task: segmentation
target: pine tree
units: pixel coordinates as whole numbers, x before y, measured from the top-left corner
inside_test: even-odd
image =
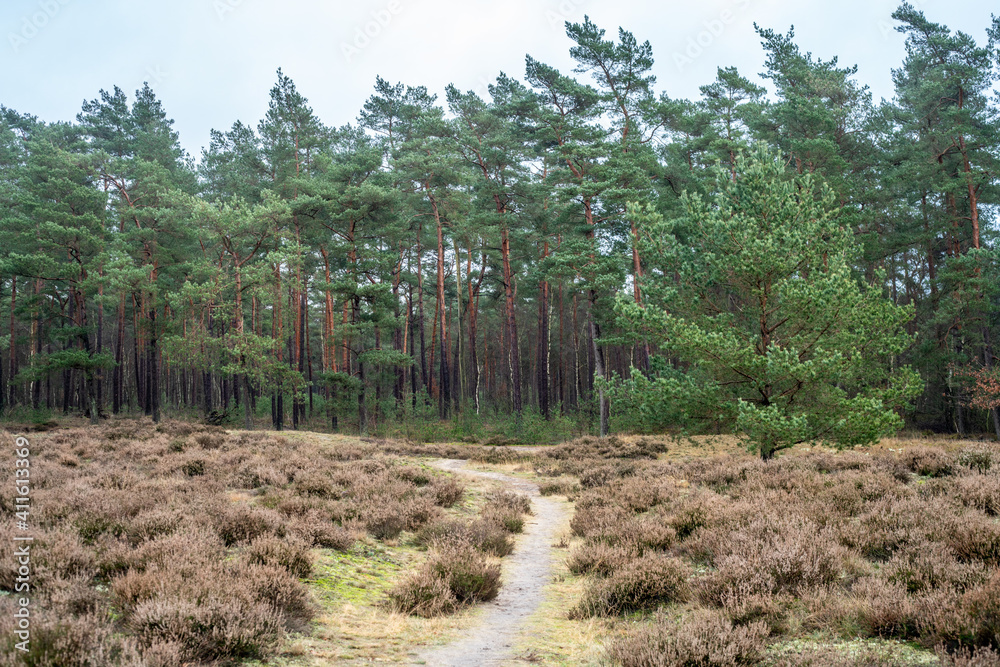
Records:
[[[693,366],[684,376],[668,373],[654,380],[634,379],[629,389],[644,392],[648,410],[676,409],[670,402],[679,402],[692,415],[724,414],[765,461],[780,450],[805,441],[829,442],[842,447],[872,442],[902,426],[894,408],[921,389],[916,374],[906,368],[891,368],[890,357],[903,351],[910,341],[903,328],[913,309],[894,305],[884,297],[879,285],[861,286],[851,267],[859,251],[852,234],[841,221],[834,191],[810,175],[789,177],[780,158],[761,147],[750,157],[738,157],[735,180],[727,167],[717,171],[717,193],[709,202],[697,195],[686,197],[687,221],[665,220],[648,208],[634,210],[647,218],[650,257],[658,257],[656,275],[677,280],[660,284],[657,303],[644,309],[633,303],[619,302],[622,319],[659,339],[665,351]],[[693,235],[685,240],[676,233],[682,229]]]

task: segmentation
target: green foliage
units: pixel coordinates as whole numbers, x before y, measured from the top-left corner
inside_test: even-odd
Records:
[[[905,1],[892,16],[906,39],[905,59],[893,72],[894,100],[876,104],[854,67],[816,57],[796,42],[795,32],[759,27],[767,91],[734,67],[720,68],[693,99],[674,99],[657,91],[652,46],[624,28],[607,32],[588,17],[565,24],[572,69],[563,72],[528,55],[523,80],[504,73],[478,93],[448,86],[441,101],[426,88],[378,79],[355,125],[325,126],[290,77],[278,70],[263,120],[214,131],[196,166],[184,151],[163,105],[148,85],[128,95],[116,86],[85,102],[74,123],[50,123],[0,107],[0,303],[4,304],[0,406],[43,403],[100,414],[140,407],[157,419],[161,400],[187,415],[216,412],[254,426],[247,398],[280,429],[291,406],[293,428],[305,421],[420,438],[543,442],[607,426],[608,397],[614,428],[631,431],[739,431],[766,455],[797,440],[817,438],[844,445],[867,442],[896,427],[903,416],[916,426],[964,432],[1000,425],[995,406],[977,399],[977,384],[957,368],[994,368],[1000,289],[996,220],[1000,195],[1000,110],[995,94],[1000,75],[1000,19],[992,19],[985,41],[936,23]],[[749,162],[739,157],[757,143],[769,148]],[[919,397],[911,368],[927,381]]]
[[[617,309],[623,322],[660,342],[665,353],[696,369],[683,378],[667,372],[654,379],[633,380],[629,390],[653,389],[651,404],[675,401],[678,421],[720,411],[763,457],[802,441],[817,440],[845,446],[871,442],[903,425],[895,409],[921,389],[916,373],[894,364],[911,340],[902,327],[912,316],[912,308],[892,305],[876,286],[863,286],[850,268],[858,249],[849,231],[841,225],[832,191],[810,176],[789,176],[779,158],[763,147],[750,156],[738,158],[735,180],[729,171],[720,168],[716,186],[718,193],[710,202],[697,195],[685,196],[686,217],[667,221],[650,208],[633,208],[632,213],[643,220],[648,256],[657,258],[647,282],[652,302],[645,307],[620,299]],[[665,408],[644,408],[663,421]],[[700,376],[710,389],[700,389],[692,384]]]

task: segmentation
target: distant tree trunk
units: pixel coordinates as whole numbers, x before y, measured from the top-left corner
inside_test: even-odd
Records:
[[[594,377],[602,379],[605,377],[605,367],[603,351],[598,343],[600,336],[600,330],[591,311],[590,320],[591,340],[592,340],[594,360]],[[609,403],[605,396],[605,391],[602,383],[598,383],[599,430],[600,437],[608,436],[610,407]]]
[[[433,374],[435,366],[434,363],[437,350],[437,339],[439,316],[439,311],[441,307],[440,300],[435,299],[435,310],[432,322],[432,334],[430,344],[429,370],[432,375],[430,376],[428,389],[431,395],[436,398],[440,392],[440,380],[435,381]]]
[[[17,297],[17,276],[12,276],[11,283],[10,326],[9,361],[8,372],[8,403],[12,406],[16,404],[17,400],[14,381],[18,371],[17,364],[17,355],[16,316],[15,316]]]
[[[33,318],[31,332],[29,368],[34,364],[34,361],[41,352],[42,346],[42,318],[40,310],[36,305],[33,314]],[[30,384],[31,388],[31,402],[33,409],[38,409],[40,404],[41,380],[32,380]],[[35,298],[37,303],[42,291],[42,279],[36,279],[35,284]]]
[[[103,284],[99,286],[98,292],[100,299],[98,303],[98,316],[96,338],[96,345],[97,355],[100,357],[103,353],[104,323],[103,296]],[[103,367],[96,369],[96,396],[98,413],[103,409],[103,402],[104,398],[103,394],[104,374]]]
[[[478,297],[479,291],[478,287],[474,287],[471,279],[472,257],[472,249],[470,244],[467,263],[468,304],[469,356],[470,354],[471,385],[476,407],[476,413],[479,414],[480,408],[479,400],[480,374],[477,344]],[[480,274],[481,278],[485,270],[485,264]]]
[[[359,384],[357,396],[358,404],[359,426],[359,434],[363,436],[367,431],[366,393],[365,372],[364,363],[359,351],[357,361]],[[357,323],[360,318],[360,296],[355,293],[352,303],[352,323]]]
[[[536,379],[539,410],[544,419],[548,420],[550,416],[549,360],[548,355],[549,331],[549,285],[546,280],[542,280],[539,285],[538,312],[538,338],[536,342]],[[548,256],[548,242],[546,241],[543,247],[542,261]]]
[[[540,286],[538,324],[537,356],[536,361],[539,411],[547,421],[550,417],[550,388],[548,347],[549,349],[549,284],[544,280]]]
[[[992,345],[990,327],[987,325],[983,327],[984,351],[984,355],[985,365],[987,369],[992,369],[994,365],[994,355]],[[1000,415],[997,408],[994,407],[989,410],[990,416],[996,437],[1000,441]]]
[[[582,392],[582,386],[580,370],[580,329],[578,319],[578,296],[574,293],[573,302],[572,327],[573,327],[573,404],[574,408],[578,408],[580,404]]]
[[[559,324],[559,335],[557,372],[558,376],[557,379],[558,397],[561,413],[565,414],[566,408],[565,385],[564,350],[565,341],[564,336],[564,314],[563,285],[561,281],[559,285],[558,296]]]
[[[420,358],[421,380],[421,388],[428,388],[428,373],[425,334],[425,319],[423,293],[422,258],[422,250],[420,242],[420,235],[422,232],[422,225],[418,226],[417,249],[417,270],[418,292],[418,324],[420,339]]]
[[[440,320],[435,323],[440,325],[439,400],[439,415],[441,419],[447,418],[450,405],[449,356],[447,329],[447,309],[445,305],[445,289],[444,270],[445,264],[444,253],[443,224],[435,200],[432,195],[430,199],[436,223],[437,233],[437,310]]]
[[[141,353],[142,336],[140,323],[144,305],[135,293],[133,296],[133,357],[137,403],[146,415],[148,405],[145,379],[145,353]]]
[[[124,396],[124,347],[125,325],[125,295],[123,294],[120,299],[117,316],[115,348],[115,367],[113,373],[113,413],[118,414],[122,408]]]
[[[272,338],[275,342],[277,361],[280,366],[283,360],[283,326],[282,303],[281,274],[281,264],[276,264],[274,268],[275,276],[275,286],[272,325]],[[283,387],[279,384],[275,390],[272,400],[273,404],[272,416],[274,429],[278,431],[283,430],[284,419],[283,396]]]
[[[411,358],[415,358],[415,353],[414,346],[416,322],[414,317],[413,302],[413,288],[412,283],[409,283],[407,304],[408,312],[408,325],[409,329],[408,336],[408,352]],[[415,367],[411,366],[408,369],[411,388],[411,396],[412,406],[416,408],[417,392],[417,373]]]
[[[72,394],[72,383],[73,377],[71,369],[65,368],[63,371],[63,414],[68,415],[71,406]],[[67,299],[68,305],[68,314],[66,318],[67,321],[74,321],[75,316],[74,309],[75,305],[74,300],[72,298]],[[63,350],[69,350],[70,344],[68,339],[63,342]]]
[[[149,358],[148,363],[149,367],[150,387],[149,393],[151,406],[151,412],[153,420],[157,424],[160,420],[160,397],[159,374],[158,343],[156,325],[156,309],[152,297],[150,301],[149,319],[150,327],[150,336],[148,348],[149,352]]]
[[[509,359],[512,388],[512,408],[519,416],[522,410],[520,355],[518,340],[513,282],[514,278],[510,262],[510,243],[509,232],[505,226],[501,232],[501,251],[503,267],[507,310],[506,316],[508,333]]]
[[[457,373],[458,397],[457,403],[460,410],[464,405],[466,397],[465,375],[463,365],[462,340],[463,336],[462,317],[462,291],[461,260],[457,239],[454,243],[456,278],[457,322],[457,329],[456,340],[457,346],[455,360],[455,366]]]
[[[304,339],[303,348],[306,361],[306,365],[307,379],[309,387],[309,417],[312,416],[314,408],[314,394],[313,365],[312,356],[310,352],[310,320],[308,314],[308,298],[307,294],[304,298],[303,308],[304,312]],[[305,418],[305,412],[302,417]]]
[[[642,296],[640,284],[643,274],[639,251],[639,235],[635,219],[631,220],[632,248],[633,270],[633,285],[634,299],[637,306],[642,307]],[[645,338],[634,346],[637,358],[635,366],[644,373],[647,373],[649,369],[649,344]]]
[[[961,389],[958,383],[954,383],[952,388],[953,398],[953,403],[955,414],[955,424],[956,432],[960,435],[965,434],[966,430],[963,407],[963,399]],[[962,343],[960,339],[956,339],[956,355],[961,359],[962,351]]]
[[[305,339],[306,317],[306,302],[305,289],[299,291],[298,317],[299,316],[297,351],[297,364],[300,377],[305,378]],[[305,403],[304,398],[297,393],[298,417],[298,421],[304,420],[305,416]]]
[[[364,362],[358,359],[358,369],[359,387],[357,397],[358,403],[359,425],[359,435],[363,436],[366,435],[367,427],[366,399],[365,374]]]

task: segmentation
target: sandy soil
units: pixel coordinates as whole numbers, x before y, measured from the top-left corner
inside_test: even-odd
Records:
[[[539,495],[537,484],[499,473],[468,470],[464,460],[441,460],[436,465],[440,468],[458,473],[500,481],[509,489],[528,495],[531,499],[533,513],[525,523],[524,535],[513,554],[504,560],[503,585],[497,598],[486,605],[480,624],[453,643],[430,650],[420,655],[417,664],[454,667],[476,667],[482,665],[500,665],[512,657],[513,648],[526,620],[539,608],[543,597],[542,588],[550,582],[553,556],[552,551],[557,532],[565,520],[563,504],[553,499]]]

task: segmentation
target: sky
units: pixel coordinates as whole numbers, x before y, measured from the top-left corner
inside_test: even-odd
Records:
[[[800,48],[824,59],[838,56],[841,65],[859,65],[858,80],[870,86],[875,100],[893,98],[891,70],[904,60],[904,37],[894,30],[895,0],[548,0],[281,0],[3,0],[0,6],[0,104],[50,121],[73,120],[84,102],[117,85],[131,94],[148,81],[163,102],[187,151],[198,158],[213,129],[227,130],[236,119],[254,125],[263,117],[278,67],[291,77],[324,123],[335,126],[354,122],[378,75],[390,81],[424,86],[441,97],[447,84],[482,93],[500,71],[522,79],[525,53],[568,73],[573,68],[564,21],[580,22],[586,14],[613,37],[620,26],[653,45],[657,91],[676,97],[697,98],[698,87],[713,81],[717,67],[735,66],[754,79],[764,68],[764,56],[753,23],[784,32],[793,25]],[[995,0],[920,0],[913,3],[931,19],[984,41]]]

